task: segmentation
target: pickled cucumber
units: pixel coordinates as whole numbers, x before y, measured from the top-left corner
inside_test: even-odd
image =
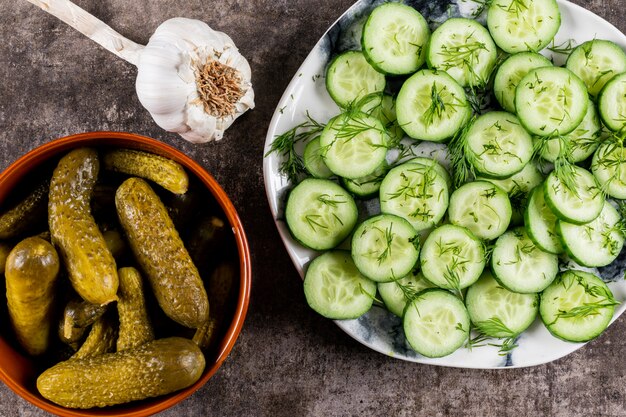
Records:
[[[41,223],[45,224],[44,220],[47,208],[49,181],[45,181],[37,186],[29,195],[15,206],[9,210],[0,215],[0,239],[9,239],[17,237],[32,229]]]
[[[187,174],[182,166],[173,160],[157,155],[141,151],[126,149],[117,149],[105,152],[103,159],[105,169],[123,173],[151,180],[166,189],[176,194],[183,194],[187,192],[189,185],[189,179]]]
[[[138,178],[129,178],[116,191],[116,204],[119,220],[126,234],[131,249],[150,283],[159,304],[167,316],[178,323],[190,328],[197,328],[208,320],[209,312],[209,301],[201,278],[169,216],[165,207],[147,182]]]
[[[0,242],[0,274],[4,274],[6,262],[8,256],[13,246],[9,244],[4,242]]]
[[[87,147],[71,151],[60,160],[53,174],[50,185],[48,219],[53,242],[59,248],[68,271],[70,280],[74,288],[82,298],[94,304],[106,304],[115,300],[118,286],[117,268],[113,257],[105,242],[90,212],[90,197],[98,176],[99,163],[96,151]]]
[[[117,324],[109,317],[103,315],[93,323],[88,335],[84,342],[76,353],[72,357],[72,359],[78,359],[96,356],[115,351],[116,342],[118,333]]]
[[[119,280],[118,302],[117,306],[120,324],[116,350],[120,351],[139,346],[150,341],[154,340],[154,333],[148,316],[144,294],[142,278],[138,271],[132,267],[120,268],[118,272]]]
[[[52,313],[54,297],[54,288],[60,265],[58,254],[51,244],[37,237],[31,237],[19,242],[10,252],[6,262],[5,272],[6,284],[6,292],[9,315],[18,341],[30,355],[40,355],[47,350],[50,340],[50,331],[52,327]]]
[[[217,333],[218,324],[217,320],[211,316],[204,324],[197,329],[192,338],[193,342],[197,344],[200,349],[204,351],[207,350],[214,345],[217,340],[218,331]]]
[[[174,392],[194,384],[201,376],[205,366],[205,359],[200,349],[190,340],[177,337],[173,337],[153,341],[133,349],[81,359],[72,359],[62,362],[43,372],[37,380],[37,387],[42,396],[55,403],[66,407],[82,409],[114,405],[163,395]]]
[[[106,306],[93,304],[81,299],[74,299],[69,301],[64,309],[58,330],[58,334],[61,341],[77,350],[77,344],[82,338],[90,325],[91,325],[104,314],[106,310]]]

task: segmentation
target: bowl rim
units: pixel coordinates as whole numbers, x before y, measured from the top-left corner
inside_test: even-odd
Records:
[[[200,180],[209,189],[223,211],[233,231],[239,255],[240,271],[240,288],[236,307],[231,324],[221,342],[215,360],[207,365],[201,378],[189,387],[161,398],[157,397],[144,401],[157,401],[153,404],[140,404],[127,410],[110,408],[81,410],[62,407],[34,394],[12,378],[0,368],[0,380],[21,397],[41,409],[60,416],[91,416],[100,415],[134,417],[149,416],[169,408],[190,396],[208,381],[219,369],[230,353],[241,332],[249,306],[252,278],[250,249],[243,225],[232,202],[213,176],[198,163],[181,151],[168,144],[146,136],[126,132],[104,131],[93,131],[66,136],[52,140],[34,148],[21,156],[0,173],[0,189],[7,190],[0,193],[0,202],[6,195],[33,167],[65,151],[81,146],[123,146],[150,151],[170,158],[180,163]]]

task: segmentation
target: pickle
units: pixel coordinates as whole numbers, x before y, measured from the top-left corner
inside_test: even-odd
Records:
[[[148,316],[143,289],[142,277],[136,269],[132,267],[120,268],[118,274],[120,283],[118,292],[119,296],[117,306],[120,324],[116,350],[120,351],[139,346],[150,341],[154,340],[154,333]]]
[[[216,318],[211,317],[204,324],[197,329],[192,339],[194,343],[198,345],[200,349],[204,351],[208,349],[214,345],[217,340],[217,332],[218,324]]]
[[[50,332],[52,325],[52,313],[54,297],[54,288],[60,265],[58,254],[51,244],[37,237],[31,237],[19,242],[10,252],[6,262],[5,272],[7,301],[10,319],[14,329],[17,339],[27,352],[32,355],[40,355],[46,351],[50,342]]]
[[[83,337],[88,327],[101,317],[106,312],[106,306],[96,305],[83,300],[74,299],[68,302],[63,312],[62,318],[60,322],[58,332],[60,340],[74,348],[76,351],[77,344]]]
[[[53,174],[50,186],[49,205],[49,224],[53,243],[59,248],[69,274],[71,284],[82,298],[94,304],[106,304],[115,300],[118,284],[116,264],[90,211],[90,197],[98,175],[99,167],[98,157],[95,150],[87,148],[72,150],[60,160]]]
[[[209,319],[209,301],[201,278],[169,216],[165,207],[147,182],[138,178],[129,178],[116,191],[116,203],[119,220],[125,232],[131,249],[150,283],[159,305],[166,315],[178,323],[190,328],[197,328]]]
[[[6,261],[9,254],[12,248],[13,247],[9,244],[4,242],[0,242],[0,274],[4,274],[5,270]]]
[[[77,352],[73,355],[71,359],[78,359],[101,355],[101,354],[113,352],[115,349],[118,332],[118,329],[111,319],[106,316],[102,316],[94,322],[86,339]]]
[[[37,387],[42,396],[55,403],[65,407],[82,409],[109,406],[168,394],[192,385],[200,378],[205,367],[205,359],[200,349],[190,340],[177,337],[172,337],[153,341],[133,349],[81,359],[72,359],[62,362],[43,372],[37,379]]]
[[[29,195],[15,206],[9,210],[0,215],[0,239],[9,239],[17,237],[32,229],[40,224],[45,224],[46,213],[48,197],[49,182],[45,181],[37,186]]]
[[[125,254],[126,250],[126,243],[118,230],[112,229],[106,231],[102,233],[105,243],[107,247],[115,259],[118,260],[122,258]]]
[[[175,161],[161,156],[146,152],[128,149],[117,149],[105,152],[103,159],[105,169],[151,180],[166,189],[176,194],[183,194],[187,192],[189,185],[189,178],[183,167]]]
[[[224,243],[224,239],[226,230],[226,226],[223,220],[215,216],[206,216],[200,220],[192,232],[187,241],[187,248],[192,259],[200,271],[205,272],[213,258],[212,256],[219,245]]]

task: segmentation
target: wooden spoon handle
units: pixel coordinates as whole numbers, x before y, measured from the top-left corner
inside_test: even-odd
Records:
[[[119,57],[136,66],[141,52],[144,47],[124,37],[100,20],[76,5],[69,0],[26,0],[37,6],[48,13],[54,16],[88,37],[106,49]]]

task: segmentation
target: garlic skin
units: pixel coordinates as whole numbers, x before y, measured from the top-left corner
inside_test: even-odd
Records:
[[[158,27],[141,53],[137,65],[136,89],[140,102],[150,113],[157,124],[165,130],[178,133],[186,140],[193,143],[203,143],[222,138],[225,130],[240,116],[249,109],[254,108],[254,93],[251,81],[251,69],[247,61],[239,52],[231,38],[226,34],[213,30],[205,23],[198,20],[179,17],[167,20]],[[205,110],[197,88],[197,71],[209,59],[217,61],[238,71],[242,95],[234,105],[234,110],[232,114],[221,117],[209,114]]]

